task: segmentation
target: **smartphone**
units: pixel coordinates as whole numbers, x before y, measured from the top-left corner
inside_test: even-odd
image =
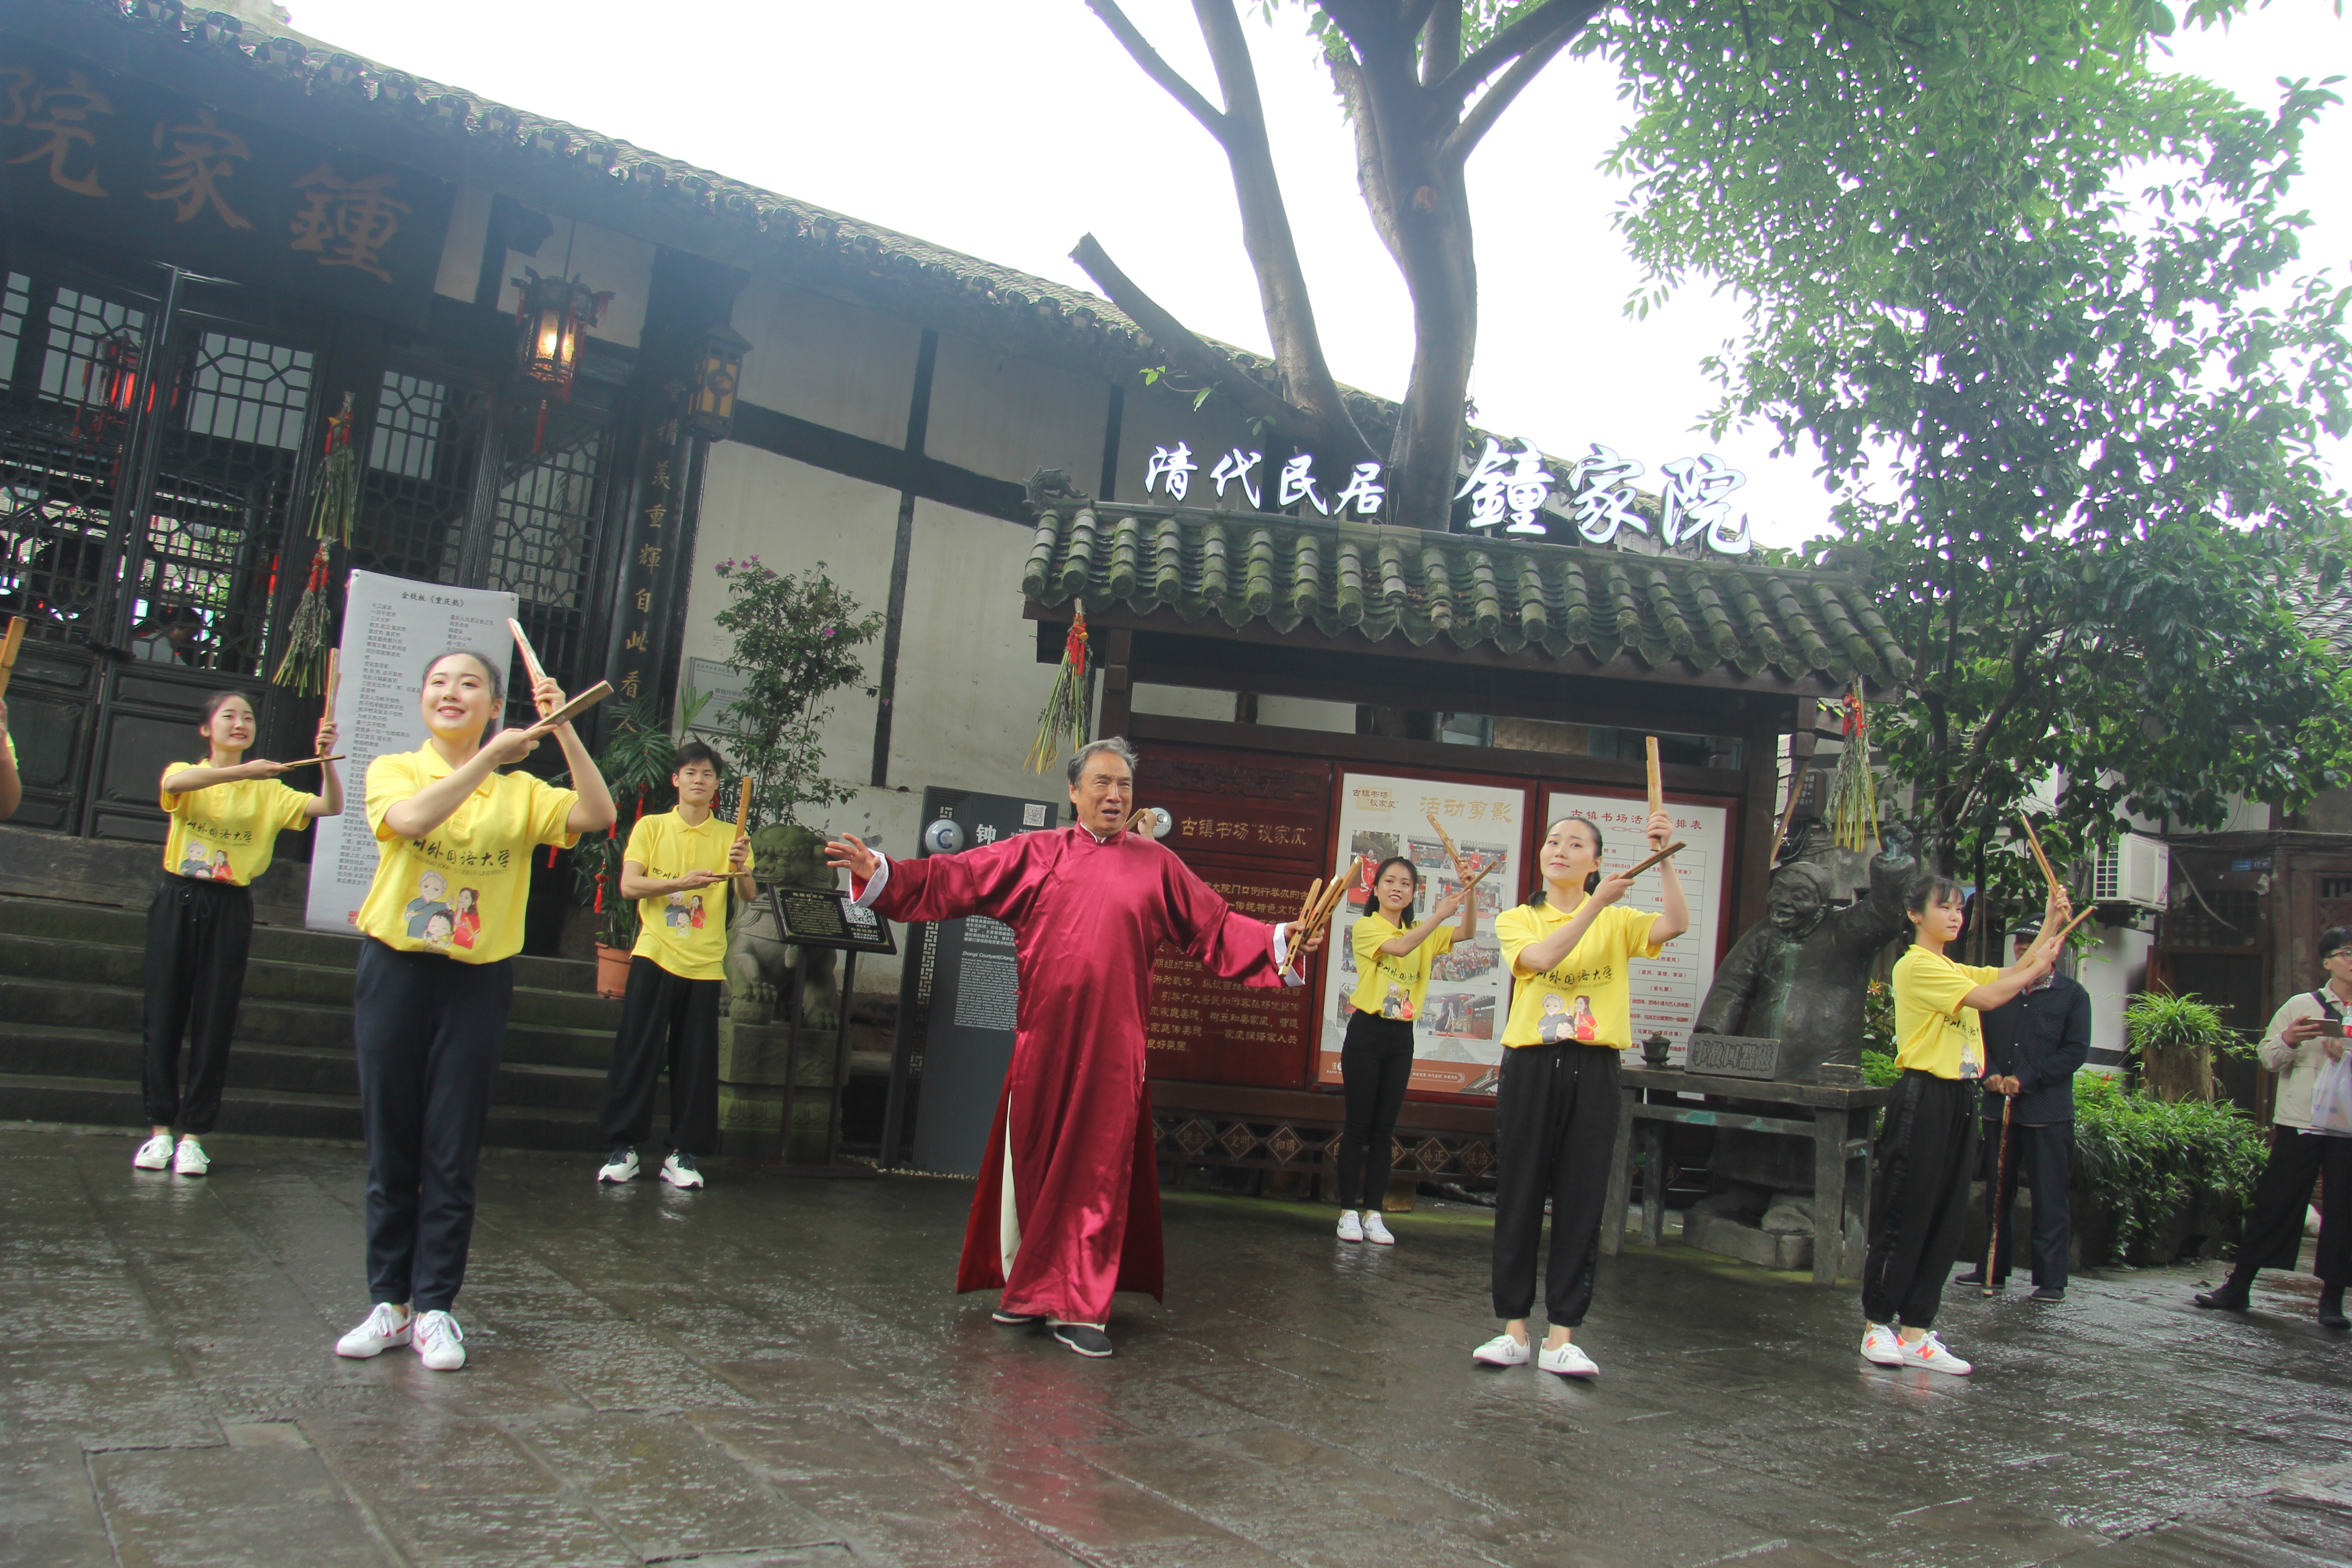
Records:
[[[2347,1025],[2342,1020],[2332,1020],[2322,1017],[2315,1020],[2316,1026],[2316,1034],[2321,1037],[2343,1038],[2347,1036]]]

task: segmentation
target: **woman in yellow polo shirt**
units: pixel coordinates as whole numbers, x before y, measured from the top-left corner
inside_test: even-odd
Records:
[[[371,1314],[336,1343],[338,1354],[362,1359],[412,1342],[427,1369],[450,1371],[464,1364],[463,1334],[449,1310],[463,1279],[474,1217],[476,1165],[513,994],[512,957],[522,946],[531,850],[611,826],[617,813],[595,764],[568,722],[552,730],[576,787],[562,790],[527,773],[498,771],[530,753],[549,731],[536,726],[482,735],[505,701],[501,670],[482,654],[457,650],[436,658],[425,670],[420,707],[429,740],[415,752],[381,755],[368,768],[365,811],[379,847],[379,865],[357,920],[362,935],[354,989],[354,1031],[369,1169],[365,1215]],[[565,700],[553,680],[534,682],[533,700],[543,715]],[[468,916],[467,942],[458,942],[460,906]]]
[[[142,1098],[152,1133],[133,1155],[135,1168],[201,1177],[211,1163],[199,1141],[216,1121],[229,1048],[247,965],[253,917],[249,883],[268,868],[278,834],[342,811],[342,792],[335,763],[323,763],[320,793],[304,795],[277,781],[290,764],[244,758],[257,733],[254,709],[245,693],[226,689],[205,697],[197,732],[208,745],[205,763],[173,763],[161,776],[158,799],[170,817],[161,879],[148,914],[143,974],[145,994]],[[338,731],[330,713],[316,729],[314,756],[331,753]],[[180,1094],[180,1054],[184,1037],[187,1044],[186,1093]],[[175,1149],[171,1131],[175,1121],[182,1131]]]
[[[1343,1207],[1337,1232],[1339,1240],[1394,1245],[1381,1213],[1391,1165],[1393,1132],[1409,1081],[1415,1034],[1434,959],[1475,933],[1475,912],[1460,890],[1438,900],[1427,921],[1409,926],[1408,914],[1420,890],[1419,871],[1412,860],[1400,857],[1382,861],[1374,873],[1372,907],[1351,927],[1350,935],[1359,984],[1350,998],[1340,1060],[1347,1111],[1338,1159],[1338,1183]],[[1458,928],[1445,929],[1457,910],[1463,915]]]
[[[1492,1272],[1493,1305],[1506,1330],[1473,1353],[1477,1363],[1510,1367],[1534,1359],[1541,1369],[1567,1376],[1595,1376],[1598,1367],[1570,1340],[1590,1306],[1609,1171],[1620,1111],[1620,1053],[1634,1045],[1631,1018],[1630,961],[1653,957],[1690,926],[1687,905],[1671,860],[1660,863],[1664,913],[1619,908],[1631,879],[1600,874],[1602,834],[1589,818],[1569,816],[1550,824],[1538,858],[1546,887],[1533,900],[1499,916],[1496,937],[1516,983],[1496,1104],[1496,1200]],[[1539,1354],[1529,1344],[1528,1317],[1535,1299],[1538,1252],[1547,1199],[1551,1205],[1551,1236],[1546,1271],[1547,1340]],[[1668,843],[1673,819],[1664,811],[1651,814],[1646,829],[1654,851]]]

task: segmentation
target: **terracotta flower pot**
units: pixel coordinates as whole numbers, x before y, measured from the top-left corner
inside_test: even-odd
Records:
[[[631,950],[609,947],[598,942],[595,945],[597,966],[596,992],[599,996],[618,999],[625,994],[632,956]]]

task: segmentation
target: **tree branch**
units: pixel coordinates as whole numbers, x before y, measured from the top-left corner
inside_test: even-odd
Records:
[[[1332,59],[1328,62],[1336,90],[1341,98],[1356,144],[1360,189],[1381,242],[1401,267],[1403,261],[1398,219],[1378,121],[1360,68],[1354,59]]]
[[[1573,36],[1606,8],[1606,0],[1549,0],[1498,33],[1451,71],[1431,91],[1440,102],[1461,103],[1477,85],[1536,43],[1563,30]]]
[[[1462,64],[1464,46],[1462,0],[1446,0],[1442,9],[1432,5],[1422,25],[1423,35],[1422,47],[1421,76],[1423,85],[1434,85]]]
[[[1580,29],[1581,22],[1563,26],[1555,35],[1530,45],[1469,110],[1456,128],[1448,134],[1438,151],[1441,159],[1456,163],[1464,162],[1507,107]]]
[[[1227,139],[1227,117],[1209,103],[1203,95],[1161,58],[1113,0],[1086,0],[1087,4],[1141,68],[1222,143]]]
[[[1224,353],[1194,334],[1129,279],[1090,233],[1080,239],[1070,256],[1118,307],[1144,330],[1172,366],[1232,395],[1243,417],[1270,419],[1287,433],[1297,434],[1313,426],[1312,417],[1271,393]]]

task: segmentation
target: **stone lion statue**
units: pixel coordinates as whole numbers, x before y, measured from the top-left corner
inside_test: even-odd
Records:
[[[779,1020],[779,1000],[790,995],[796,947],[783,939],[768,902],[736,907],[725,962],[727,1016],[737,1024],[762,1024]],[[824,863],[823,836],[798,825],[772,825],[755,831],[751,840],[757,882],[820,888],[837,886],[835,872]],[[828,1031],[840,1026],[840,1000],[834,950],[812,948],[807,956],[803,1030]]]

